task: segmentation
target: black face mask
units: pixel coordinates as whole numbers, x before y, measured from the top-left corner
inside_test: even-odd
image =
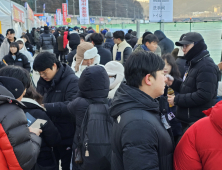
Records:
[[[204,40],[201,40],[195,44],[194,47],[192,47],[184,57],[187,61],[188,62],[190,61],[197,56],[203,51],[207,49],[207,45],[205,44]]]

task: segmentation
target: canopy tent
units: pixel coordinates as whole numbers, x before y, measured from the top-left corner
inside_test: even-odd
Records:
[[[6,31],[7,29],[12,27],[12,25],[11,20],[12,22],[11,15],[11,11],[9,11],[9,10],[1,1],[0,3],[0,17],[2,32],[2,33],[5,37]]]

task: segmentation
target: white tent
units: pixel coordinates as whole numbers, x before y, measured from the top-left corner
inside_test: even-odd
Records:
[[[12,24],[11,20],[12,22],[11,15],[11,11],[9,10],[10,6],[10,4],[7,5],[7,3],[6,5],[2,3],[2,1],[0,1],[0,17],[2,32],[2,33],[5,37],[6,31],[8,28],[12,28]],[[9,7],[7,8],[6,6],[7,6]]]

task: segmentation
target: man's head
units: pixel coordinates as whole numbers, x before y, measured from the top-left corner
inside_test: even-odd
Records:
[[[112,32],[108,32],[105,34],[105,38],[108,39],[112,39],[113,37],[113,33]]]
[[[137,32],[135,31],[134,30],[131,34],[135,37],[137,36]]]
[[[117,31],[113,33],[113,37],[115,45],[116,44],[120,44],[123,40],[124,42],[124,38],[125,36],[123,31]]]
[[[148,31],[149,32],[145,32],[142,37],[142,42],[144,45],[144,40],[147,35],[152,34],[154,33],[152,33]]]
[[[44,31],[49,31],[49,27],[48,26],[44,26]]]
[[[52,29],[51,31],[52,35],[55,31],[55,29]]]
[[[143,43],[144,41],[144,45],[146,45],[146,46],[150,51],[155,52],[158,46],[158,39],[154,34],[150,34],[145,37]]]
[[[79,34],[80,38],[80,43],[86,42],[85,41],[85,35],[83,34]]]
[[[8,29],[6,32],[6,36],[10,41],[14,41],[15,33],[14,29]]]
[[[130,34],[132,34],[133,30],[131,29],[129,29],[128,32]]]
[[[77,31],[78,32],[80,28],[76,26],[75,26],[73,30]]]
[[[90,39],[93,45],[101,45],[104,39],[103,40],[103,35],[100,33],[93,33],[90,37]]]
[[[137,52],[133,52],[130,56],[126,62],[125,67],[125,76],[127,84],[128,85],[139,89],[147,94],[153,98],[156,98],[160,96],[164,93],[165,85],[166,78],[165,78],[163,69],[164,69],[165,64],[163,60],[158,56],[151,52],[139,51]]]
[[[181,37],[182,39],[174,44],[177,46],[181,46],[182,49],[185,55],[193,48],[195,44],[202,40],[204,40],[201,34],[194,32],[190,32],[185,34]]]
[[[35,59],[33,64],[33,68],[34,70],[39,72],[40,76],[46,81],[51,81],[54,77],[56,74],[60,66],[60,62],[58,61],[53,53],[45,52],[41,52],[43,53],[38,54]]]

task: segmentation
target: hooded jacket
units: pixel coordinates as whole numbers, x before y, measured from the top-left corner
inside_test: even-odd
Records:
[[[32,58],[34,56],[35,52],[33,49],[33,47],[27,40],[25,43],[25,46],[28,52],[32,53]]]
[[[143,170],[147,169],[172,170],[173,168],[173,140],[166,129],[164,127],[161,121],[159,110],[159,105],[158,101],[153,99],[149,96],[143,92],[136,88],[126,85],[122,83],[116,93],[113,99],[112,104],[110,110],[110,114],[114,120],[113,127],[112,142],[111,140],[113,153],[112,158],[112,170]]]
[[[80,128],[86,111],[90,103],[86,100],[89,99],[99,102],[103,101],[107,98],[109,90],[109,79],[107,74],[105,70],[102,66],[90,66],[92,67],[87,67],[83,72],[80,78],[78,83],[79,89],[79,91],[76,99],[69,103],[68,108],[68,109],[72,115],[73,119],[77,120],[76,121],[76,130],[74,138],[73,149],[75,150],[76,146],[78,143],[78,136],[80,132]]]
[[[70,48],[70,52],[67,56],[68,65],[71,66],[73,61],[73,59],[76,53],[77,49],[77,47],[80,43],[80,37],[77,33],[73,33],[69,35],[69,41],[67,46],[69,50]]]
[[[42,50],[49,50],[54,49],[54,46],[56,42],[56,40],[53,34],[49,33],[49,30],[44,30],[44,34],[43,32],[40,36],[39,44],[40,42],[40,47],[42,47]]]
[[[101,65],[105,65],[107,63],[112,60],[112,56],[111,52],[107,49],[103,48],[103,46],[101,45],[94,45],[97,49],[98,51],[99,56],[100,54],[100,63]]]
[[[58,71],[52,80],[52,81],[48,82],[41,78],[39,80],[37,84],[37,91],[44,97],[43,100],[44,105],[47,111],[46,112],[49,117],[57,128],[60,133],[62,140],[59,145],[70,146],[71,146],[73,139],[75,128],[74,124],[74,120],[71,119],[71,115],[67,109],[67,104],[74,99],[76,94],[78,90],[78,84],[77,86],[78,79],[73,71],[68,65],[64,64],[60,64],[59,70]]]
[[[64,32],[63,41],[63,47],[65,50],[67,43],[68,45],[68,39],[67,39],[69,32],[67,31]]]
[[[111,53],[113,53],[113,46],[115,45],[113,39],[109,38],[106,38],[105,42],[103,46],[105,48],[109,50],[110,50]]]
[[[203,118],[198,121],[191,126],[185,133],[178,144],[175,150],[174,157],[174,166],[175,170],[220,170],[221,168],[222,154],[221,150],[222,134],[222,116],[221,112],[222,106],[222,100],[213,107],[204,112],[208,117]]]
[[[3,58],[8,65],[12,65],[19,66],[25,69],[29,72],[31,71],[31,69],[30,62],[29,62],[27,57],[23,54],[19,52],[18,52],[14,55],[16,56],[15,61],[13,58],[11,52]]]
[[[161,55],[168,54],[166,53],[170,53],[172,52],[174,48],[174,44],[173,41],[166,37],[164,33],[162,31],[158,30],[154,32],[154,35],[157,36],[157,37],[159,40],[158,46],[161,48]]]
[[[60,143],[61,138],[59,132],[48,116],[46,114],[46,110],[38,104],[35,100],[27,98],[23,98],[22,101],[23,104],[25,104],[26,108],[23,109],[26,114],[27,112],[35,118],[38,119],[42,119],[47,121],[47,122],[42,128],[42,132],[40,135],[40,136],[42,139],[42,143],[39,155],[37,161],[38,164],[44,167],[50,167],[53,165],[56,167],[54,160],[52,156],[52,149],[51,147],[55,146]]]
[[[38,43],[40,40],[40,32],[37,31],[37,29],[34,33],[34,39],[35,43]]]
[[[32,71],[34,59],[31,55],[27,50],[23,39],[21,38],[20,38],[15,41],[17,42],[18,41],[22,41],[23,43],[23,47],[20,51],[19,49],[19,52],[26,56],[30,64],[30,66]]]
[[[188,63],[188,67],[187,74],[185,74],[183,81],[175,79],[171,87],[176,91],[180,93],[174,98],[174,102],[177,107],[177,113],[176,117],[181,121],[185,123],[191,123],[196,121],[205,116],[202,111],[210,108],[215,105],[216,101],[217,92],[218,84],[218,78],[219,80],[218,74],[219,70],[210,56],[209,51],[205,50],[201,52],[197,56],[193,56],[193,59]],[[197,50],[199,49],[197,46]]]
[[[11,92],[9,92],[4,86],[0,85],[0,141],[0,170],[10,170],[14,169],[19,170],[30,170],[35,165],[40,150],[41,142],[41,138],[30,132],[27,126],[27,120],[25,114],[21,108],[26,107],[22,103],[17,101],[14,97]]]

